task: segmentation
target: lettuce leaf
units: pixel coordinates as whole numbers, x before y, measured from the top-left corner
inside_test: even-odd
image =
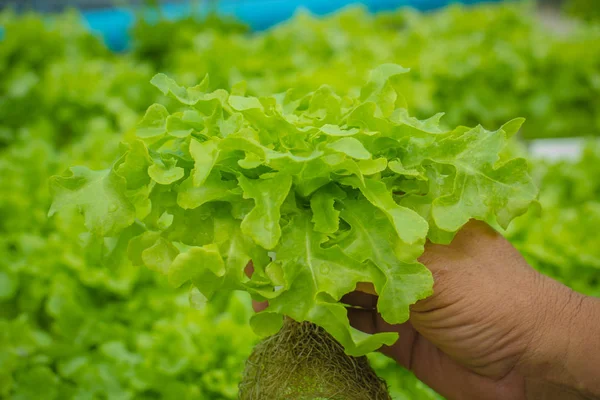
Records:
[[[491,132],[479,127],[447,130],[439,126],[439,115],[424,122],[409,116],[393,83],[407,69],[386,63],[371,72],[371,77],[357,95],[340,96],[325,86],[296,99],[293,94],[259,97],[208,90],[208,76],[198,85],[187,89],[161,73],[151,82],[177,105],[173,113],[160,105],[151,105],[127,151],[111,169],[98,173],[75,167],[72,173],[51,179],[55,200],[50,211],[75,207],[85,215],[87,228],[97,237],[117,237],[134,224],[146,231],[129,242],[131,260],[166,274],[174,287],[190,281],[208,300],[222,292],[237,290],[249,292],[258,300],[269,300],[269,308],[253,317],[252,326],[262,335],[274,333],[285,316],[318,324],[331,333],[351,355],[363,355],[395,341],[396,334],[356,335],[349,325],[344,306],[338,302],[360,282],[372,283],[381,297],[378,309],[389,323],[402,323],[408,319],[408,306],[432,293],[433,280],[428,270],[417,261],[426,240],[445,243],[471,218],[497,222],[506,227],[515,216],[525,213],[538,194],[523,159],[501,159],[500,153],[522,120]],[[136,213],[136,204],[151,204],[149,213]],[[249,279],[243,270],[252,259],[255,272]],[[192,214],[196,215],[192,227],[185,220]],[[177,124],[168,121],[179,117]]]

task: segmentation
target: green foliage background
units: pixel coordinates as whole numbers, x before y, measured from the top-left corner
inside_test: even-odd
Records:
[[[567,0],[564,5],[565,10],[574,17],[579,18],[584,20],[595,21],[600,21],[600,7],[598,7],[598,3],[593,0]]]
[[[458,7],[427,15],[406,11],[371,16],[354,9],[320,20],[304,15],[262,34],[249,35],[241,24],[213,19],[137,24],[133,50],[126,54],[112,54],[80,25],[76,14],[58,16],[48,23],[36,15],[15,16],[6,12],[0,16],[5,35],[0,42],[0,397],[15,399],[198,399],[234,399],[244,361],[256,339],[246,322],[250,315],[247,297],[220,298],[214,305],[199,304],[187,290],[174,291],[151,272],[130,265],[122,242],[108,243],[108,253],[87,239],[80,214],[47,217],[51,199],[46,179],[77,163],[95,169],[106,168],[118,155],[120,134],[130,132],[147,106],[160,98],[148,82],[156,71],[168,72],[186,84],[194,84],[210,72],[212,89],[227,88],[244,79],[251,94],[269,94],[292,87],[307,92],[326,82],[339,91],[351,93],[361,86],[369,70],[383,62],[397,62],[413,69],[403,84],[403,92],[414,113],[422,117],[445,110],[448,125],[478,123],[493,128],[518,115],[529,118],[521,134],[526,137],[599,135],[600,123],[600,28],[582,24],[569,34],[557,35],[542,27],[526,6],[486,6],[469,9]],[[600,221],[600,147],[592,142],[578,162],[533,162],[532,171],[541,188],[542,216],[531,213],[514,222],[508,232],[509,237],[537,268],[582,292],[600,297],[600,255],[593,236]],[[432,399],[440,397],[388,360],[374,354],[373,362],[381,376],[387,379],[395,399]]]

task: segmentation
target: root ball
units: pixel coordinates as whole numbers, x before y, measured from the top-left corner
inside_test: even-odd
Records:
[[[248,360],[240,387],[240,400],[391,400],[385,382],[378,377],[370,366],[366,357],[352,357],[345,354],[342,346],[322,328],[307,322],[300,323],[287,319],[280,332],[264,340],[257,345]]]

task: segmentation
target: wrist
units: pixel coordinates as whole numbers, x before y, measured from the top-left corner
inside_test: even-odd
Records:
[[[530,343],[519,367],[521,372],[527,381],[535,382],[536,387],[541,385],[572,393],[577,393],[583,398],[600,398],[600,300],[582,295],[553,280],[543,277],[540,281],[538,296],[539,311],[532,328]]]

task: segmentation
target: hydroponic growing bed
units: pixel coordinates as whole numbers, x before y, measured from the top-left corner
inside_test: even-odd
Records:
[[[528,5],[488,5],[471,7],[454,6],[425,15],[408,9],[374,14],[355,8],[318,18],[303,12],[289,21],[257,33],[238,20],[213,15],[172,19],[153,10],[133,26],[129,51],[116,54],[86,28],[79,15],[0,14],[5,37],[0,42],[0,343],[0,397],[23,399],[117,398],[126,399],[236,399],[245,361],[258,338],[248,322],[254,315],[244,294],[217,294],[206,304],[212,288],[195,281],[197,289],[170,287],[162,271],[176,284],[190,278],[185,261],[191,247],[203,248],[196,257],[215,257],[224,242],[203,236],[208,216],[223,216],[224,238],[249,238],[263,250],[276,251],[282,239],[303,230],[327,238],[361,216],[360,207],[371,210],[376,219],[401,241],[407,238],[384,217],[391,212],[377,200],[378,176],[412,166],[396,162],[353,129],[374,131],[401,119],[416,132],[482,124],[481,135],[490,135],[514,117],[527,118],[519,133],[508,124],[503,128],[520,139],[504,143],[502,158],[530,157],[530,178],[513,185],[531,201],[535,196],[531,184],[539,186],[543,215],[528,212],[512,222],[505,234],[536,268],[581,292],[600,297],[600,254],[593,235],[600,221],[600,148],[592,139],[578,158],[562,161],[542,161],[530,156],[522,138],[592,136],[599,135],[600,29],[587,23],[560,37],[542,26]],[[438,395],[390,360],[370,354],[377,375],[387,380],[393,399],[439,399]],[[320,175],[298,177],[297,163],[320,162],[323,155],[346,164],[322,164],[313,171],[331,173],[345,193],[312,192]],[[300,145],[316,151],[297,152],[298,143],[238,135],[241,126],[276,126],[283,132],[311,136]],[[310,227],[319,200],[326,204],[330,195],[356,199],[340,211],[343,224],[324,215],[314,233]],[[214,153],[209,144],[192,139],[213,137],[215,149],[241,162],[233,166],[216,161],[206,176],[197,165]],[[254,208],[264,192],[282,206],[268,226]],[[292,187],[309,201],[298,218],[284,196]],[[337,338],[354,354],[367,353],[379,342],[355,342],[339,333]],[[346,107],[342,97],[353,105],[356,126],[332,117]],[[360,261],[361,253],[334,254],[341,269]],[[446,115],[423,124],[404,115],[385,111],[407,107],[409,114],[423,120],[443,111]],[[311,313],[313,303],[298,311],[274,300],[278,314]],[[269,168],[280,173],[257,185],[254,168]],[[216,196],[208,201],[193,188],[216,183]],[[427,294],[430,283],[425,272],[412,301]],[[214,200],[235,205],[239,219],[215,206]],[[54,178],[51,191],[47,180],[75,165],[74,177]],[[249,292],[266,294],[264,281],[244,286]],[[297,224],[278,232],[278,218],[295,219]],[[383,113],[381,119],[367,119],[371,102]],[[285,111],[273,114],[269,106],[285,100]],[[449,217],[439,230],[449,232],[457,228]],[[215,131],[233,134],[226,142],[212,136]],[[340,292],[341,281],[326,288],[331,295]],[[391,102],[382,92],[391,89],[400,94]],[[389,309],[406,310],[407,304],[390,303]],[[326,319],[314,321],[333,331]],[[266,255],[252,253],[258,264]],[[406,318],[389,312],[391,321]],[[158,72],[175,79],[183,89]],[[499,210],[477,210],[485,215]]]

